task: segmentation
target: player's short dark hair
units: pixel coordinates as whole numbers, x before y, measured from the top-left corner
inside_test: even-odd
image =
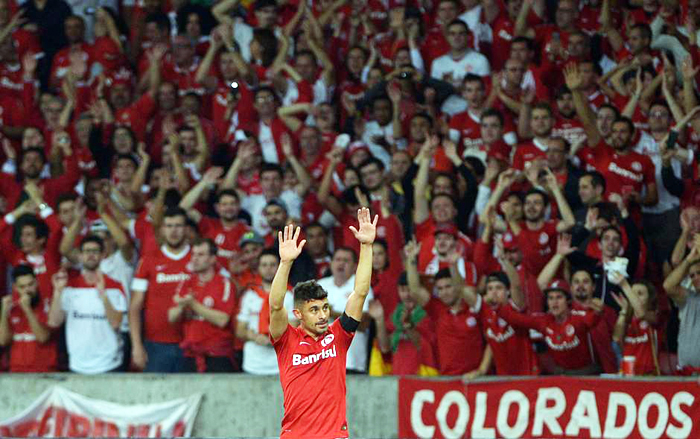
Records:
[[[352,256],[354,262],[357,263],[358,261],[358,256],[354,249],[350,247],[344,246],[339,246],[341,247],[336,247],[333,253],[333,257],[334,255],[341,251],[349,252]]]
[[[598,111],[599,114],[602,109],[609,109],[614,112],[615,118],[616,118],[620,116],[620,111],[613,105],[609,103],[605,103],[601,105],[600,104]]]
[[[314,280],[310,280],[308,281],[300,282],[293,288],[294,302],[295,308],[299,308],[305,303],[309,301],[327,299],[328,293]]]
[[[478,82],[480,85],[485,86],[483,78],[475,74],[471,73],[467,73],[463,79],[462,83],[465,84],[473,82]]]
[[[505,285],[508,290],[511,287],[510,280],[506,273],[502,271],[497,271],[491,273],[487,276],[485,281],[485,285],[491,282],[499,282]]]
[[[623,236],[621,230],[617,227],[613,225],[612,225],[605,227],[601,232],[600,236],[602,238],[604,234],[611,230],[615,232],[616,232],[620,239],[621,241]]]
[[[591,177],[591,184],[595,187],[602,187],[604,193],[606,189],[606,181],[604,176],[600,172],[596,171],[587,171],[582,174],[581,178],[586,177]]]
[[[611,224],[620,220],[620,213],[616,205],[612,203],[603,201],[603,202],[596,203],[593,207],[598,208],[598,218],[606,221]]]
[[[217,203],[219,203],[224,196],[230,196],[234,198],[238,201],[240,202],[240,197],[236,190],[232,189],[223,189],[217,193],[215,201]]]
[[[525,199],[531,195],[536,194],[542,197],[542,198],[546,207],[549,203],[549,197],[546,192],[540,189],[534,188],[532,188],[526,192],[524,197]]]
[[[443,268],[438,271],[435,276],[435,280],[436,282],[439,280],[447,278],[451,278],[452,276],[449,268]]]
[[[652,39],[652,30],[650,26],[648,24],[644,23],[636,23],[631,27],[630,31],[635,29],[639,29],[642,33],[642,36],[650,40]]]
[[[163,216],[164,220],[166,218],[170,218],[178,216],[182,216],[185,220],[186,221],[188,216],[187,215],[186,211],[178,206],[171,206],[166,209],[166,210]]]
[[[456,25],[462,26],[467,32],[469,34],[471,34],[470,30],[467,24],[462,20],[458,18],[450,22],[446,29],[448,29],[453,26]]]
[[[511,43],[511,46],[517,43],[521,43],[525,44],[528,50],[533,51],[535,50],[535,46],[534,41],[530,38],[522,36],[513,39]]]
[[[13,230],[13,241],[17,247],[21,247],[20,238],[22,230],[28,226],[34,229],[37,239],[47,239],[51,230],[45,222],[34,215],[30,214],[24,214],[18,218],[15,222]]]
[[[210,256],[214,256],[218,253],[218,248],[216,244],[212,239],[208,238],[198,237],[193,241],[192,246],[193,247],[203,245],[207,245]]]
[[[39,147],[30,147],[20,151],[20,154],[17,163],[21,164],[26,156],[32,153],[38,154],[41,158],[43,163],[46,163],[47,161],[46,155],[43,148]]]
[[[30,275],[36,278],[36,276],[32,267],[26,264],[21,264],[17,266],[12,270],[12,277],[13,283],[17,281],[18,278],[23,276]]]
[[[134,166],[137,169],[139,165],[138,162],[135,157],[131,154],[118,154],[114,157],[114,161],[115,165],[118,161],[123,160],[127,160],[131,162]]]
[[[79,249],[82,251],[85,245],[89,243],[94,243],[98,245],[102,253],[104,250],[104,242],[101,238],[96,235],[91,234],[86,236],[81,240]]]
[[[448,198],[452,203],[455,208],[458,206],[456,199],[452,196],[445,193],[440,193],[432,196],[429,205],[431,209],[433,205],[436,200],[440,198]]]
[[[573,278],[578,272],[583,272],[587,274],[591,280],[594,285],[595,283],[595,278],[593,273],[590,269],[583,267],[577,267],[571,271],[571,279],[573,282]]]
[[[432,129],[434,125],[434,121],[432,117],[427,113],[425,112],[417,112],[411,117],[411,121],[417,118],[422,118],[429,122],[429,127]],[[396,150],[399,151],[406,151],[404,150]]]

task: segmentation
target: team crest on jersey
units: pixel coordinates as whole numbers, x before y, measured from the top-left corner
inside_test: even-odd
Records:
[[[214,304],[214,300],[212,297],[208,296],[206,296],[203,300],[203,305],[209,308],[211,308]]]
[[[640,323],[640,329],[645,330],[647,329],[649,325],[648,325],[647,321],[643,320]]]
[[[324,347],[328,346],[334,339],[334,335],[333,334],[329,334],[321,341],[321,345]]]
[[[472,316],[471,316],[466,319],[466,323],[468,327],[475,327],[477,323],[477,320]]]
[[[219,235],[218,233],[215,239],[215,243],[218,245],[222,245],[225,241],[225,235],[221,233]]]
[[[542,245],[544,245],[548,243],[549,239],[549,237],[547,233],[542,231],[539,237],[539,243]]]
[[[565,329],[567,336],[573,336],[575,331],[573,326],[571,324],[567,324]]]
[[[642,164],[636,161],[631,164],[631,168],[635,171],[640,172],[642,169]]]

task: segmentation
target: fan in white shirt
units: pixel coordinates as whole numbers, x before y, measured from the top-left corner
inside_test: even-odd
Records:
[[[431,67],[431,76],[437,79],[444,80],[451,83],[457,88],[459,88],[464,77],[468,72],[479,76],[486,76],[490,74],[490,65],[488,59],[483,55],[475,51],[468,48],[467,41],[469,34],[469,29],[467,25],[464,21],[458,19],[453,21],[447,28],[447,40],[450,47],[449,53],[434,60]]]

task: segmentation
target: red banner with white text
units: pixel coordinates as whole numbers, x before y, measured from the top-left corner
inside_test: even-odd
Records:
[[[23,412],[12,418],[0,422],[0,437],[189,437],[202,399],[202,393],[188,397],[161,403],[125,405],[86,397],[54,385],[45,392]]]
[[[399,438],[494,438],[498,437],[547,438],[609,438],[613,439],[700,438],[700,385],[695,381],[670,381],[548,377],[536,379],[474,382],[466,385],[459,381],[448,381],[402,378],[399,383]]]

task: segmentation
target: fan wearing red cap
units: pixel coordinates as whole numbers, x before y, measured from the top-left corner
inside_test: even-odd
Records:
[[[433,276],[443,269],[449,268],[454,261],[459,271],[459,274],[471,284],[476,284],[477,280],[477,274],[476,267],[473,262],[465,261],[463,246],[459,239],[459,232],[455,224],[446,223],[437,225],[434,232],[434,245],[430,252],[424,251],[420,252],[418,260],[418,269],[421,274]],[[426,245],[426,243],[421,242],[421,246]]]
[[[599,373],[600,369],[594,361],[590,337],[590,332],[598,323],[603,303],[596,299],[588,311],[575,310],[571,308],[572,300],[568,283],[563,280],[554,280],[544,292],[546,300],[547,310],[546,314],[522,314],[506,307],[498,308],[498,315],[515,328],[524,329],[533,329],[542,334],[554,365],[550,373],[559,374],[589,375]]]
[[[458,275],[455,259],[451,266],[436,272],[434,288],[438,296],[435,296],[420,284],[417,266],[417,259],[420,247],[414,239],[405,246],[406,264],[410,294],[414,301],[426,311],[435,324],[436,348],[440,375],[463,375],[476,370],[487,370],[490,362],[490,349],[485,346],[480,325],[474,310],[464,301],[465,289],[474,290],[470,294],[476,294],[474,284],[466,281]]]

